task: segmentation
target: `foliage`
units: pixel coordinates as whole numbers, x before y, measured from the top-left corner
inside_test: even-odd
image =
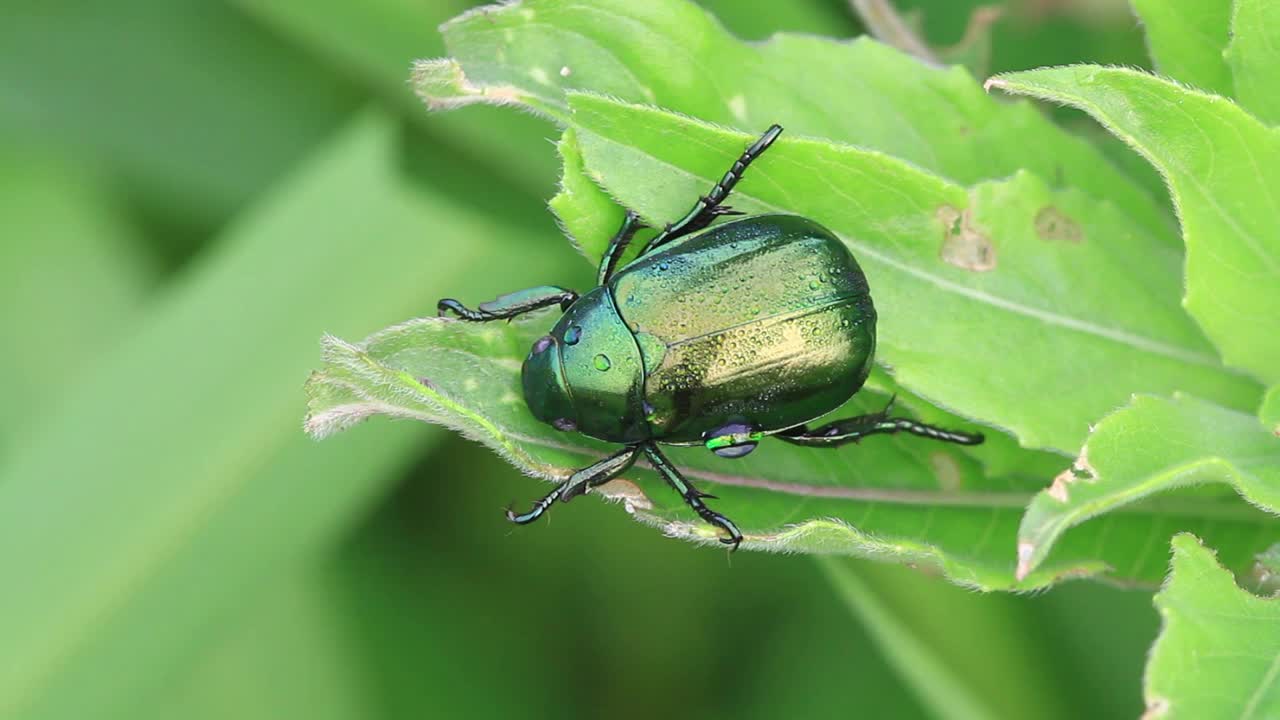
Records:
[[[1210,719],[1217,718],[1259,719],[1273,716],[1280,705],[1280,684],[1276,680],[1280,643],[1280,598],[1259,598],[1237,587],[1230,573],[1218,564],[1213,554],[1193,536],[1181,534],[1173,539],[1172,573],[1168,582],[1154,600],[1165,624],[1152,650],[1145,680],[1145,693],[1148,706],[1147,717],[1176,719],[1183,718]]]
[[[984,96],[962,70],[934,70],[870,40],[845,43],[780,35],[759,46],[737,42],[701,10],[681,3],[597,4],[589,13],[571,4],[537,1],[475,11],[442,28],[453,57],[418,64],[417,91],[435,108],[481,102],[523,105],[569,126],[561,140],[562,190],[551,205],[589,260],[596,259],[622,205],[636,210],[654,227],[676,219],[752,137],[694,120],[690,116],[746,129],[775,117],[791,129],[734,195],[734,207],[745,212],[789,212],[814,218],[835,231],[861,259],[881,312],[879,360],[891,371],[879,391],[902,391],[1011,434],[1023,447],[1065,452],[1082,446],[1088,426],[1135,394],[1186,391],[1240,411],[1256,409],[1258,384],[1220,365],[1213,348],[1178,306],[1180,253],[1167,245],[1165,225],[1134,220],[1152,207],[1140,188],[1085,144],[1056,129],[1024,105],[1003,106]],[[1165,564],[1139,541],[1182,527],[1208,534],[1238,570],[1275,537],[1272,519],[1234,498],[1221,498],[1221,510],[1186,513],[1177,501],[1145,504],[1137,512],[1115,515],[1053,550],[1063,520],[1044,538],[1041,506],[1031,504],[1016,568],[1010,519],[1028,504],[1040,455],[1006,444],[993,451],[1019,456],[1000,473],[984,472],[984,451],[965,454],[907,439],[814,456],[813,452],[772,446],[730,468],[698,453],[681,453],[681,462],[712,483],[748,533],[748,548],[885,556],[937,565],[956,581],[985,588],[1040,586],[1062,576],[1105,572],[1117,580],[1155,583]],[[598,444],[558,433],[534,421],[521,402],[517,371],[526,349],[549,321],[544,316],[494,329],[429,319],[398,326],[355,346],[331,339],[326,346],[328,369],[313,381],[311,429],[319,435],[376,412],[407,415],[453,426],[493,447],[530,475],[559,480],[604,451]],[[635,483],[616,481],[607,494],[624,498],[631,513],[669,533],[707,542],[716,536],[638,470]],[[850,71],[860,80],[851,91],[830,99],[824,90]],[[856,399],[847,410],[870,410],[883,399]],[[1268,307],[1267,291],[1250,290],[1260,314]],[[715,62],[728,68],[719,74],[689,72]],[[858,112],[873,101],[894,112]]]
[[[1279,576],[1266,459],[1280,424],[1280,389],[1257,345],[1230,341],[1242,326],[1210,295],[1182,313],[1184,242],[1163,180],[1144,158],[1080,112],[987,95],[965,69],[932,67],[859,35],[879,30],[845,0],[654,2],[539,2],[471,12],[472,0],[185,0],[91,4],[57,0],[0,7],[0,399],[0,718],[42,719],[520,717],[594,718],[599,716],[1132,718],[1142,713],[1141,668],[1158,623],[1149,592],[1164,574],[1166,538],[1194,530],[1246,590],[1272,594]],[[320,377],[375,383],[402,405],[377,407],[453,425],[509,453],[523,468],[553,476],[605,449],[545,430],[502,402],[528,339],[554,320],[550,313],[486,332],[421,319],[443,295],[476,302],[526,284],[585,287],[594,272],[557,233],[557,220],[590,259],[631,202],[655,222],[679,212],[747,141],[776,119],[788,132],[742,184],[744,208],[796,206],[840,228],[871,273],[891,344],[851,411],[880,409],[894,393],[901,413],[988,434],[977,449],[882,437],[832,454],[767,445],[737,464],[694,452],[679,457],[730,516],[754,524],[756,548],[836,550],[814,562],[780,553],[707,551],[623,520],[618,506],[582,499],[532,529],[512,531],[500,505],[540,493],[494,451],[423,423],[374,421],[319,444],[300,433],[304,384],[324,332],[355,339],[387,325],[368,343],[325,342],[335,361]],[[900,0],[903,46],[995,73],[1080,62],[1150,67],[1148,48],[1125,0],[1008,1],[987,33],[961,37],[982,0]],[[1209,103],[1243,131],[1276,125],[1274,10],[1266,0],[1218,1],[1191,38],[1159,3],[1136,2],[1161,74],[1233,100],[1243,112]],[[706,530],[641,466],[605,493],[629,501],[637,517],[698,539]],[[1016,547],[1031,507],[1063,530],[1020,582]],[[1217,237],[1223,219],[1208,212],[1185,240],[1248,263],[1250,232]],[[1251,604],[1218,567],[1178,587],[1237,607]],[[1019,332],[1011,303],[1067,319],[1021,345],[991,336]],[[983,273],[937,262],[942,244],[980,250],[991,241],[997,266]],[[414,57],[448,57],[417,71],[456,112],[426,112],[407,79]],[[1237,715],[1260,684],[1218,698],[1207,676],[1172,683]],[[1022,355],[1068,375],[1014,388],[998,381]],[[1184,634],[1167,657],[1216,654],[1228,625]],[[1043,492],[1081,450],[1096,479],[1070,483],[1067,506]],[[1253,231],[1252,190],[1226,204],[1226,224]],[[839,181],[853,201],[822,207],[835,171],[882,178]],[[1054,584],[1049,592],[973,593],[970,588],[1039,588],[1084,573],[1110,582]],[[812,198],[771,198],[770,176],[812,188]],[[357,395],[323,379],[312,387],[340,405]],[[963,351],[923,330],[965,329]],[[953,210],[934,218],[914,206],[943,199]],[[788,166],[824,155],[807,178]],[[922,280],[920,272],[954,279],[946,289]],[[1212,277],[1212,251],[1193,270]],[[1222,299],[1249,297],[1243,281]]]
[[[450,57],[417,64],[415,90],[436,110],[479,103],[521,106],[561,124],[562,191],[550,204],[578,249],[594,262],[624,206],[656,228],[681,216],[760,129],[775,120],[789,129],[731,198],[736,210],[806,215],[834,230],[864,265],[880,314],[878,360],[885,371],[841,412],[872,411],[890,393],[903,393],[912,411],[964,418],[998,439],[990,448],[966,452],[901,438],[823,454],[771,446],[730,467],[692,450],[678,453],[676,460],[710,485],[746,532],[748,549],[847,554],[935,566],[955,582],[984,589],[1041,587],[1068,576],[1097,575],[1125,583],[1152,584],[1163,575],[1162,539],[1192,529],[1216,549],[1227,568],[1242,574],[1280,535],[1280,443],[1270,430],[1276,397],[1260,387],[1280,381],[1280,335],[1260,330],[1280,318],[1280,247],[1275,232],[1280,138],[1267,124],[1280,90],[1272,80],[1270,8],[1251,0],[1190,9],[1137,2],[1158,67],[1175,80],[1126,69],[1074,66],[999,74],[985,86],[1081,107],[1150,162],[1168,181],[1184,242],[1180,246],[1143,185],[1090,144],[1055,127],[1026,103],[1007,105],[985,96],[962,68],[936,69],[872,40],[841,42],[782,34],[756,45],[740,42],[701,9],[679,0],[648,3],[527,1],[475,10],[442,26]],[[410,320],[355,345],[326,338],[326,369],[312,378],[308,430],[320,436],[379,412],[451,426],[491,447],[528,474],[557,481],[606,452],[599,443],[556,433],[535,421],[521,402],[518,369],[525,350],[552,319],[543,314],[499,328],[479,328],[444,319]],[[667,534],[709,544],[717,537],[639,467],[601,492]],[[941,671],[925,673],[922,695],[929,703],[953,681]],[[1080,450],[1049,478],[1041,474],[1053,456]]]

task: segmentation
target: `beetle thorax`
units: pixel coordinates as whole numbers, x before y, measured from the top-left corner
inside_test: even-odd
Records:
[[[576,430],[592,437],[612,442],[633,443],[649,438],[643,410],[644,371],[639,350],[631,333],[618,314],[609,290],[602,286],[582,296],[561,318],[549,335],[536,341],[524,365],[522,374],[526,403],[535,417],[564,431]]]

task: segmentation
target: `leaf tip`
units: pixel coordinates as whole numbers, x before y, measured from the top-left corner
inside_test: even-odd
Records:
[[[511,84],[477,86],[468,79],[461,65],[453,58],[417,59],[412,66],[410,85],[431,111],[447,110],[479,103],[501,106],[508,105],[528,105],[528,94]]]
[[[993,88],[1004,90],[1008,87],[1002,76],[991,76],[984,81],[983,88],[985,92],[990,93]]]

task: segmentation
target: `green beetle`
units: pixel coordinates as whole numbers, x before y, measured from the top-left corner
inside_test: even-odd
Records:
[[[719,216],[742,215],[722,204],[745,171],[783,131],[776,124],[746,150],[713,188],[682,218],[655,235],[632,262],[618,269],[619,261],[642,224],[629,210],[600,263],[597,287],[581,296],[571,290],[549,286],[514,292],[471,310],[452,298],[439,301],[438,312],[477,322],[507,319],[556,304],[565,312],[550,333],[536,341],[522,367],[523,395],[532,414],[557,429],[624,445],[624,449],[574,474],[524,513],[507,512],[511,521],[524,525],[538,518],[557,500],[564,502],[624,473],[641,453],[702,519],[726,532],[721,542],[737,548],[743,536],[733,522],[706,506],[707,495],[693,487],[659,450],[658,444],[703,445],[724,458],[742,457],[767,435],[804,446],[836,447],[872,434],[905,432],[960,444],[980,444],[982,435],[945,430],[881,412],[831,422],[812,430],[805,424],[840,407],[862,387],[873,364],[876,316],[865,276],[845,245],[828,230],[806,217],[774,214],[741,217],[710,227]]]

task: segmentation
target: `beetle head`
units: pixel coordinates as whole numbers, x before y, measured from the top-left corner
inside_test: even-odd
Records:
[[[536,340],[522,367],[522,382],[527,405],[536,418],[563,431],[577,430],[577,418],[564,373],[558,341],[555,337],[548,335]]]

